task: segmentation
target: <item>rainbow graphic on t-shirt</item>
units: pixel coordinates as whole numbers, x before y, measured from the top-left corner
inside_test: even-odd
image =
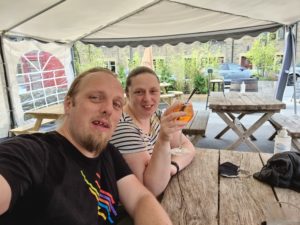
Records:
[[[111,215],[117,216],[117,212],[113,206],[114,203],[115,205],[115,201],[112,195],[108,192],[102,189],[101,188],[100,183],[101,177],[99,173],[95,173],[97,178],[94,182],[94,184],[88,181],[83,171],[81,169],[81,174],[85,182],[88,186],[89,190],[91,193],[95,198],[97,202],[98,213],[99,217],[102,217],[105,221],[108,220],[112,225],[114,222],[112,219]]]

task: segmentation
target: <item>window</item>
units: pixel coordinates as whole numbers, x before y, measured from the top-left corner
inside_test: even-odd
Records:
[[[26,111],[42,107],[61,102],[64,100],[61,96],[65,96],[68,87],[67,80],[64,67],[60,61],[54,56],[48,52],[40,51],[35,50],[27,53],[21,56],[19,63],[17,65],[17,79],[18,85],[19,95],[21,102],[22,109]]]
[[[284,38],[284,33],[285,33],[283,28],[279,28],[281,29],[278,29],[277,34],[277,40],[283,40]]]
[[[106,61],[105,64],[107,69],[112,70],[110,71],[116,72],[116,65],[115,61]]]

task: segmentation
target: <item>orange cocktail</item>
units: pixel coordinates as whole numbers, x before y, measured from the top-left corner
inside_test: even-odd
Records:
[[[186,114],[185,116],[182,116],[178,118],[176,119],[180,121],[188,122],[193,118],[194,114],[193,107],[191,103],[182,103],[184,104],[180,104],[175,108],[174,108],[173,112],[183,111],[187,113]]]

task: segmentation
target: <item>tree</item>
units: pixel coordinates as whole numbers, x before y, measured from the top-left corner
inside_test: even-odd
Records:
[[[78,74],[88,69],[95,67],[107,67],[106,63],[104,59],[104,55],[101,49],[96,47],[93,45],[86,45],[80,42],[76,42],[74,46],[74,62],[75,66],[76,74]]]
[[[264,34],[259,36],[259,38],[255,40],[250,50],[247,52],[246,57],[249,58],[253,65],[257,68],[257,72],[259,76],[265,77],[269,72],[274,71],[276,65],[274,63],[275,55],[277,51],[273,40],[270,40],[266,34]]]

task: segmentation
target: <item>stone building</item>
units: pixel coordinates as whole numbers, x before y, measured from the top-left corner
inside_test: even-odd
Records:
[[[221,51],[218,57],[220,58],[220,62],[231,62],[239,64],[247,67],[251,66],[245,57],[246,53],[251,47],[253,42],[256,37],[245,36],[240,39],[236,40],[229,38],[223,41],[211,41],[211,44],[220,46]],[[128,46],[123,48],[115,47],[111,48],[101,47],[107,60],[107,66],[112,69],[117,71],[119,64],[126,65],[129,59],[133,57],[133,54],[138,53],[141,58],[145,47],[141,46],[136,47],[132,48]],[[202,43],[196,42],[191,44],[185,44],[181,43],[175,46],[168,45],[158,46],[152,46],[153,52],[153,56],[154,60],[159,59],[163,59],[176,53],[180,53],[187,57],[191,57],[193,49],[198,48]],[[281,28],[273,33],[269,33],[270,37],[275,40],[277,50],[276,56],[280,62],[281,58],[282,59],[284,51],[284,37],[285,33],[283,28]],[[296,62],[300,63],[300,59],[297,59],[297,57],[300,53],[300,42],[297,38],[300,33],[297,25],[296,27],[296,37],[297,42],[296,49]]]

